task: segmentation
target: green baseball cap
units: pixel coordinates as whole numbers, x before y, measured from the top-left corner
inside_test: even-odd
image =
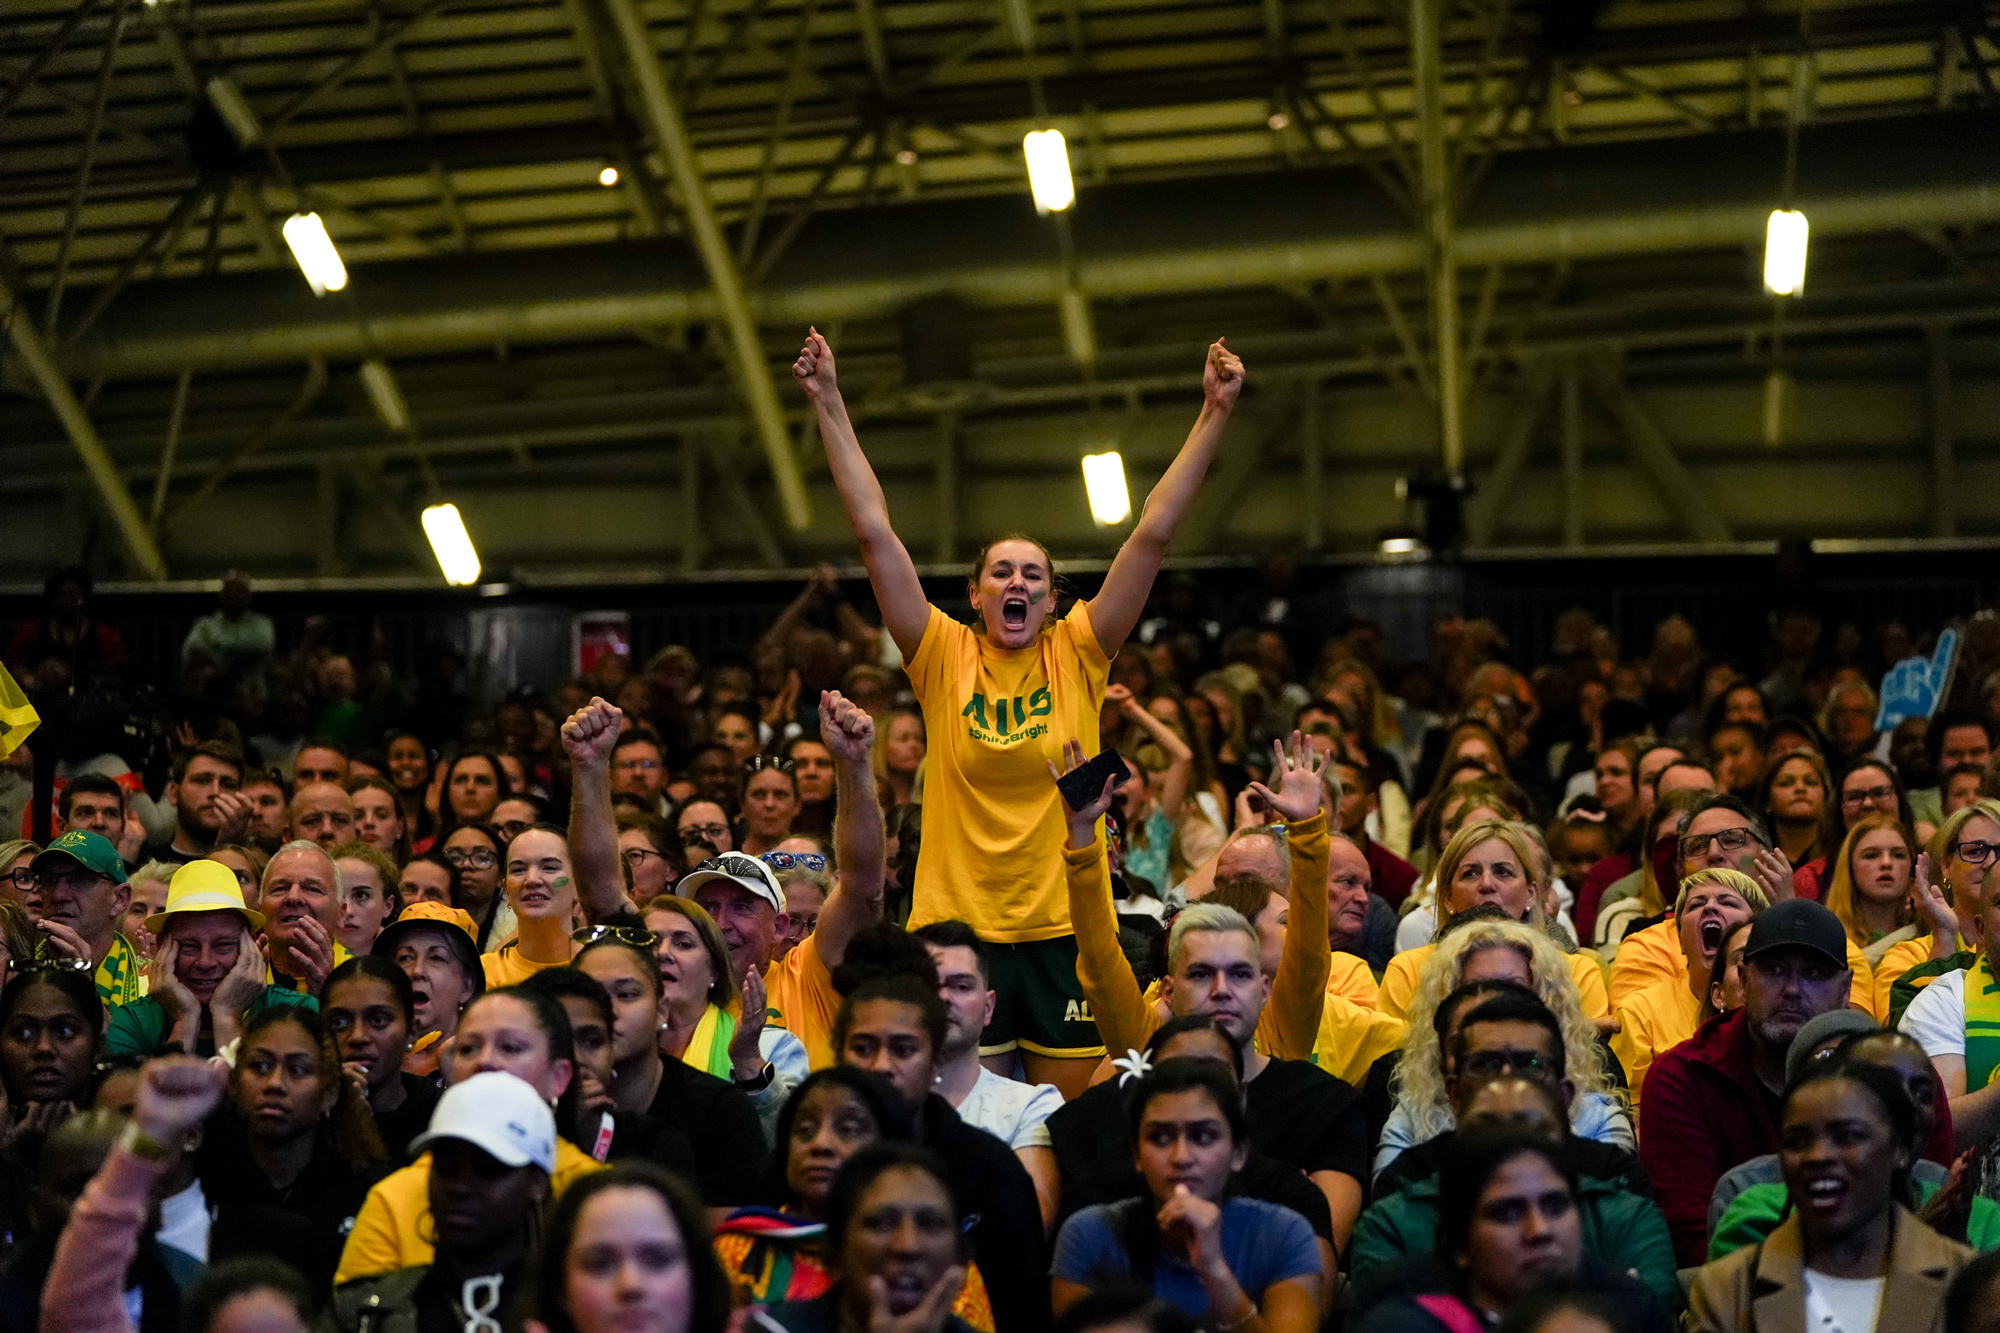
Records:
[[[30,868],[37,870],[53,866],[58,858],[70,861],[97,875],[110,879],[115,885],[129,882],[123,862],[113,844],[99,834],[84,830],[70,830],[54,841],[34,858]]]

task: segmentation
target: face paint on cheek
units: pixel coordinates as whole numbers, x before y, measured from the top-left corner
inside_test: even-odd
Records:
[[[1047,589],[1031,590],[1028,596],[1028,600],[1031,605],[1037,605],[1041,601],[1045,599],[1048,594]]]
[[[558,876],[553,878],[552,882],[554,887],[559,888],[563,888],[569,886],[571,882],[570,878],[565,876]]]

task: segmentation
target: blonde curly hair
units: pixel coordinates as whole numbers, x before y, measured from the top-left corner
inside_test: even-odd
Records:
[[[1408,1030],[1391,1084],[1395,1099],[1410,1110],[1416,1141],[1421,1142],[1454,1128],[1454,1117],[1444,1085],[1443,1056],[1434,1020],[1440,1003],[1460,985],[1465,962],[1474,952],[1497,947],[1513,948],[1527,960],[1535,993],[1557,1018],[1562,1031],[1567,1075],[1579,1098],[1588,1093],[1613,1094],[1615,1090],[1604,1065],[1594,1023],[1586,1013],[1569,968],[1568,958],[1539,927],[1505,921],[1480,921],[1458,928],[1437,943],[1423,965],[1407,1014]]]

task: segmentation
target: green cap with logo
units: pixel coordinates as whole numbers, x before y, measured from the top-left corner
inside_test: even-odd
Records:
[[[110,879],[115,884],[127,883],[127,874],[122,860],[113,844],[97,833],[84,830],[70,830],[54,841],[33,859],[32,868],[38,871],[46,869],[60,869],[62,860],[70,861],[99,876]]]

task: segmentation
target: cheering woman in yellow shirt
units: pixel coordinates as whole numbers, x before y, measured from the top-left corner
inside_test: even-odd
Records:
[[[967,592],[976,622],[967,628],[928,602],[912,559],[891,525],[885,498],[841,400],[831,347],[814,329],[793,369],[814,408],[832,476],[854,529],[886,629],[902,652],[929,739],[922,835],[910,926],[950,918],[965,920],[988,944],[996,1008],[982,1039],[982,1056],[1006,1058],[1018,1048],[1030,1082],[1053,1082],[1069,1097],[1082,1092],[1103,1051],[1077,978],[1062,851],[1067,833],[1061,803],[1046,771],[1072,736],[1094,755],[1109,663],[1137,624],[1167,546],[1199,488],[1244,381],[1243,363],[1218,340],[1207,350],[1203,406],[1188,439],[1154,489],[1095,597],[1056,620],[1055,572],[1046,549],[1029,537],[1009,536],[987,545],[973,566]]]

